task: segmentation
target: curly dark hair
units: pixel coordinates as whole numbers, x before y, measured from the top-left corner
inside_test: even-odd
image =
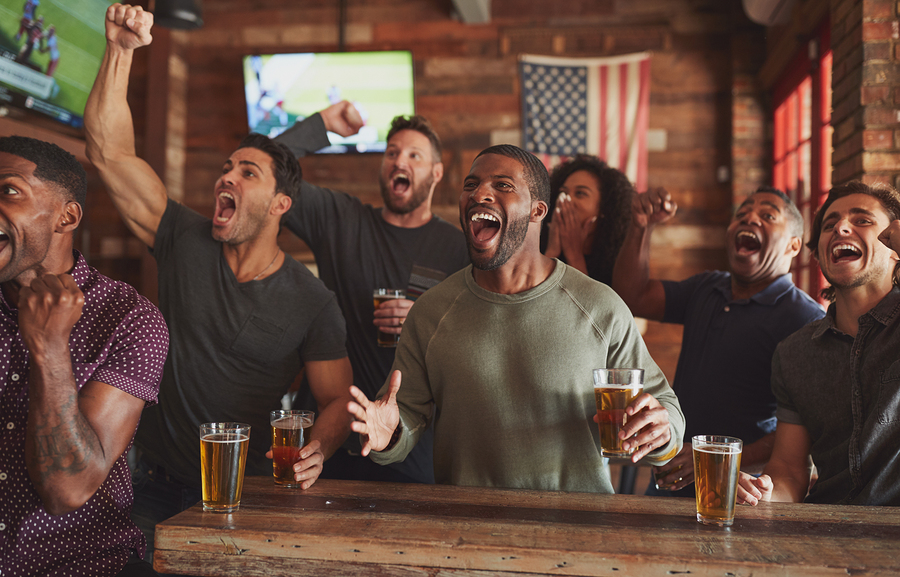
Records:
[[[549,206],[551,219],[563,184],[573,173],[583,170],[593,175],[598,181],[601,195],[600,216],[597,221],[593,244],[588,260],[589,276],[607,284],[611,282],[612,270],[631,221],[631,205],[635,190],[628,178],[621,172],[595,156],[580,154],[556,166],[550,175],[550,186],[551,192]],[[548,227],[544,226],[542,230],[541,244],[542,250],[546,250],[548,238]],[[545,224],[549,223],[550,219],[545,219]]]

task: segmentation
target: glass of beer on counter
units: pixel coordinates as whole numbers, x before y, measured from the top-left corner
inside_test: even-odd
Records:
[[[627,421],[625,409],[635,398],[642,394],[644,369],[624,368],[610,369],[604,368],[593,370],[595,400],[599,423],[601,453],[603,457],[627,457],[634,452],[623,449],[622,444],[623,440],[619,439],[619,432]]]
[[[301,484],[295,481],[293,465],[300,460],[300,450],[309,443],[311,429],[313,425],[315,416],[314,412],[303,410],[278,410],[270,412],[270,422],[272,430],[273,475],[276,484],[288,487],[300,487]]]
[[[384,288],[380,288],[373,291],[373,298],[375,310],[379,308],[381,304],[390,300],[403,299],[407,296],[405,290]],[[399,341],[400,335],[384,332],[379,328],[377,338],[377,343],[379,347],[396,347]]]
[[[207,511],[229,513],[239,508],[249,443],[250,425],[242,423],[222,422],[220,423],[205,423],[200,425],[201,478],[203,509]]]
[[[742,440],[733,437],[710,435],[701,435],[692,437],[697,517],[698,522],[711,525],[728,526],[733,525],[742,449]]]

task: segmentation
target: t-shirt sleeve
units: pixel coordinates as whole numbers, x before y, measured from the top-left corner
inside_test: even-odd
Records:
[[[164,213],[158,227],[151,252],[157,261],[164,261],[172,255],[177,239],[191,227],[199,225],[208,219],[188,208],[173,200],[169,199]]]
[[[323,119],[319,113],[316,113],[298,122],[278,136],[274,140],[287,146],[296,157],[300,158],[330,145]]]
[[[96,369],[90,379],[108,384],[145,401],[148,406],[157,403],[159,387],[168,350],[169,338],[167,327],[159,310],[143,297],[138,297],[137,303],[118,325],[107,345],[107,353],[105,361]]]
[[[346,348],[346,324],[335,297],[331,295],[330,299],[326,302],[322,309],[310,325],[300,351],[301,358],[304,362],[315,361],[323,361],[340,359],[348,356]]]
[[[780,344],[776,349],[772,360],[771,383],[772,390],[777,402],[776,417],[779,422],[802,425],[803,424],[796,406],[790,394],[785,385],[782,368],[782,349]]]
[[[695,275],[682,281],[672,281],[666,280],[662,281],[665,295],[665,309],[663,319],[663,323],[684,324],[689,303],[701,281],[705,278],[706,274]]]

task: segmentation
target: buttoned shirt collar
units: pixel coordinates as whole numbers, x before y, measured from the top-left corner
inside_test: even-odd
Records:
[[[785,294],[794,287],[790,272],[779,277],[764,289],[747,299],[733,299],[732,292],[732,275],[723,276],[717,283],[716,290],[720,291],[725,297],[728,302],[742,303],[752,301],[762,305],[770,306],[775,304]]]
[[[864,317],[869,316],[874,320],[886,326],[892,322],[900,312],[900,287],[894,286],[890,292],[876,305],[858,319],[859,323]],[[812,335],[813,339],[821,338],[826,332],[830,330],[840,335],[846,334],[835,325],[836,303],[831,303],[828,308],[825,316]]]

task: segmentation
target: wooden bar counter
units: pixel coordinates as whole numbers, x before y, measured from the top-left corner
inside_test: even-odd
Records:
[[[231,514],[205,513],[199,504],[156,527],[154,568],[159,572],[209,576],[441,576],[466,577],[547,575],[610,576],[757,576],[900,575],[900,509],[798,504],[762,504],[755,508],[739,506],[732,528],[707,527],[696,522],[694,500],[685,499],[321,480],[307,492],[275,486],[270,477],[249,477],[245,482],[240,510]]]

